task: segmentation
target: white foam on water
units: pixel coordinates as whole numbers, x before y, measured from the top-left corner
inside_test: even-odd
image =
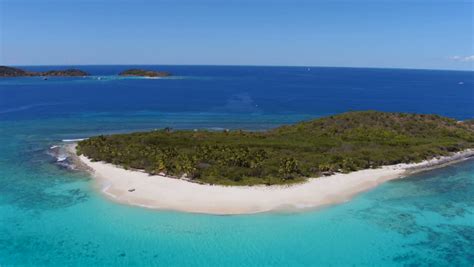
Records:
[[[57,162],[61,162],[66,160],[68,157],[64,155],[59,155],[57,158]]]
[[[85,140],[88,138],[80,138],[76,139],[63,139],[62,142],[76,142]]]

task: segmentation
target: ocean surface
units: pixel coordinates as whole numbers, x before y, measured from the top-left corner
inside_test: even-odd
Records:
[[[262,130],[280,125],[351,110],[369,110],[434,113],[462,120],[474,117],[474,72],[416,70],[295,67],[142,66],[149,69],[170,71],[177,76],[162,79],[122,78],[117,73],[132,66],[79,66],[94,76],[83,78],[0,78],[0,266],[307,266],[474,266],[474,159],[443,168],[388,182],[345,203],[321,209],[290,213],[267,213],[252,215],[220,216],[151,210],[112,203],[97,192],[92,179],[87,173],[71,169],[50,147],[64,144],[64,140],[82,138],[94,135],[169,127],[183,129],[205,128],[219,130],[229,128],[233,129]],[[30,70],[60,69],[61,66],[24,67]]]

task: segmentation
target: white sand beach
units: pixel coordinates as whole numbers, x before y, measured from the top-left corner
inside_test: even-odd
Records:
[[[474,155],[474,150],[467,150],[448,157],[443,157],[412,164],[401,164],[372,169],[363,170],[345,174],[335,174],[331,176],[309,179],[304,183],[286,186],[227,186],[198,184],[183,180],[156,175],[152,175],[139,171],[126,170],[108,163],[98,162],[93,162],[84,156],[78,157],[81,162],[86,165],[96,179],[97,184],[101,191],[111,199],[121,203],[145,207],[149,208],[211,214],[247,214],[271,211],[303,209],[315,208],[347,201],[357,194],[370,189],[389,180],[404,177],[411,173],[441,166],[453,162],[462,160]]]

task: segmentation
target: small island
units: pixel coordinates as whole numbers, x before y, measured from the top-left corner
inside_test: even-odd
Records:
[[[33,76],[31,72],[27,72],[21,69],[17,68],[10,67],[4,66],[0,66],[0,77],[16,77],[29,76]]]
[[[172,75],[171,73],[163,71],[157,71],[138,69],[128,69],[118,74],[121,76],[130,76],[149,77],[168,77]]]
[[[263,185],[286,184],[304,181],[308,178],[375,168],[386,165],[418,162],[474,147],[474,131],[471,123],[464,123],[436,115],[430,115],[367,111],[363,112],[351,112],[281,127],[264,132],[232,131],[174,131],[170,129],[135,133],[93,137],[78,143],[77,150],[79,155],[84,155],[93,160],[116,164],[128,169],[140,169],[150,174],[160,174],[172,177],[183,177],[199,183],[227,185]]]
[[[43,72],[42,73],[41,71],[39,76],[62,76],[66,77],[85,76],[89,76],[89,74],[88,73],[78,69],[67,69],[65,70],[55,70]]]
[[[38,76],[45,77],[53,76],[62,77],[78,77],[89,76],[90,74],[84,71],[77,69],[53,70],[40,72],[26,71],[22,69],[18,68],[4,66],[0,66],[0,77],[34,77]],[[119,73],[119,76],[125,76],[148,77],[168,77],[173,75],[169,72],[161,71],[157,71],[138,69],[130,69]]]
[[[69,77],[86,76],[90,75],[88,73],[78,69],[55,70],[48,71],[42,72],[35,72],[27,71],[17,68],[10,67],[4,66],[0,66],[0,77],[23,77],[46,76],[56,76]]]
[[[348,201],[355,195],[392,179],[401,178],[413,173],[438,167],[474,156],[474,125],[472,120],[463,122],[435,115],[429,115],[365,111],[346,113],[285,126],[263,132],[235,131],[175,131],[171,129],[93,137],[66,147],[77,165],[92,173],[100,191],[112,200],[120,203],[156,209],[163,209],[212,214],[246,214],[278,210],[287,211],[314,208]]]

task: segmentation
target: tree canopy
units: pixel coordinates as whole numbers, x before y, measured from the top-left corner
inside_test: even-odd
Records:
[[[161,173],[173,177],[186,177],[197,182],[228,185],[281,184],[303,181],[308,177],[315,177],[334,172],[347,172],[393,164],[415,162],[474,147],[474,130],[471,121],[465,123],[436,115],[379,112],[375,111],[358,111],[345,113],[280,127],[262,132],[252,132],[239,130],[222,132],[202,130],[195,131],[183,130],[175,131],[168,129],[154,131],[91,137],[78,143],[77,151],[95,161],[103,161],[121,166],[125,168],[142,169],[151,174]]]

